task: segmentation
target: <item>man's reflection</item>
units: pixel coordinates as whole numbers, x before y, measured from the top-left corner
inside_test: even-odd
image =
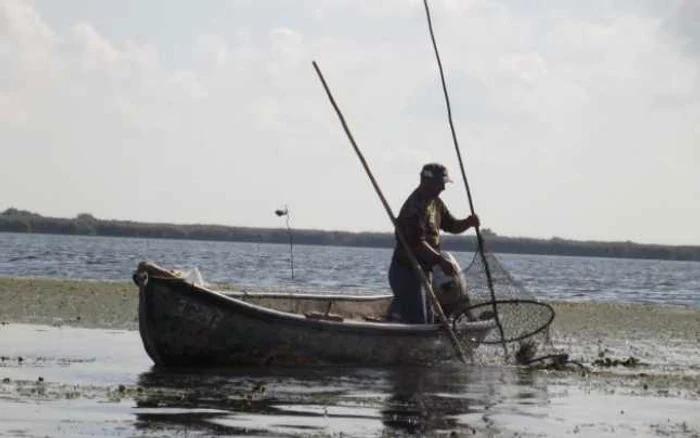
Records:
[[[466,389],[468,382],[468,374],[463,367],[460,372],[446,368],[409,367],[411,368],[397,368],[390,376],[392,386],[391,395],[385,402],[385,406],[381,411],[381,417],[388,434],[400,432],[416,435],[423,435],[437,431],[458,430],[470,429],[470,426],[458,423],[457,416],[475,412],[471,405],[475,402],[469,395]]]

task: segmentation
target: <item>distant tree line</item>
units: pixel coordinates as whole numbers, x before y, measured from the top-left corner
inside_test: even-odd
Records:
[[[146,223],[127,221],[98,219],[87,213],[80,214],[73,218],[63,218],[47,217],[28,211],[9,208],[0,215],[0,232],[36,233],[151,238],[252,242],[263,243],[289,243],[290,234],[286,228],[262,228],[193,224],[184,225],[163,223]],[[558,238],[542,239],[500,236],[486,228],[481,231],[488,251],[499,253],[635,258],[700,261],[700,246],[677,246],[633,243],[629,241],[623,242],[579,241]],[[294,244],[391,248],[395,245],[394,233],[327,231],[320,230],[294,229],[292,235]],[[477,249],[476,240],[473,235],[464,236],[444,235],[443,240],[443,249],[455,251],[473,251]]]

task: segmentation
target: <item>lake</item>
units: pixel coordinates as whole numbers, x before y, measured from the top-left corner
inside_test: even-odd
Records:
[[[348,293],[389,292],[386,274],[391,256],[392,249],[295,245],[290,256],[290,245],[248,243],[28,234],[0,233],[0,276],[33,276],[84,279],[128,280],[140,260],[151,260],[165,267],[185,269],[198,268],[206,281],[214,283],[229,283],[250,287],[296,289],[310,291],[344,291]],[[497,255],[510,274],[540,300],[556,300],[655,303],[699,307],[700,303],[700,262],[506,254]],[[475,254],[455,252],[455,256],[464,268],[470,263]]]

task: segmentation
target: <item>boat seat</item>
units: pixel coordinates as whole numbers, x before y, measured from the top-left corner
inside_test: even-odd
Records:
[[[317,312],[311,311],[313,312],[308,312],[304,314],[306,318],[320,320],[340,322],[344,321],[344,318],[340,315],[332,313],[327,313]]]

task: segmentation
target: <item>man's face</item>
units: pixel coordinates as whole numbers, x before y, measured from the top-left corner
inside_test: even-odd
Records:
[[[426,191],[431,197],[436,197],[440,195],[445,188],[445,182],[441,179],[427,179],[423,181]]]

